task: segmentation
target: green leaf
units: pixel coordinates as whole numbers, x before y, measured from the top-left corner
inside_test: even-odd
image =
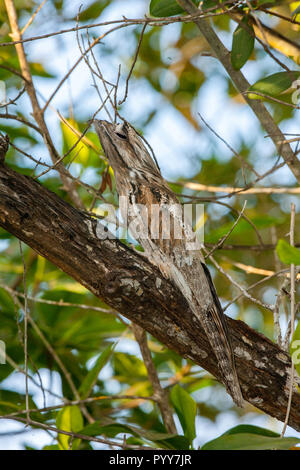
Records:
[[[247,90],[254,93],[248,93],[248,97],[251,99],[263,99],[263,97],[255,94],[255,91],[263,94],[268,96],[275,97],[279,95],[287,90],[292,87],[293,82],[297,80],[300,75],[300,71],[293,71],[289,72],[281,72],[273,74],[258,81]]]
[[[197,411],[197,405],[195,401],[183,388],[178,385],[173,387],[170,395],[171,401],[175,409],[178,416],[185,435],[191,445],[196,435],[195,428],[195,419]]]
[[[217,7],[219,2],[219,0],[204,0],[202,3],[202,11],[209,10],[214,7]]]
[[[30,63],[30,70],[32,74],[33,75],[34,75],[47,78],[55,78],[55,75],[54,75],[47,71],[41,63]]]
[[[291,264],[300,265],[300,250],[292,246],[284,240],[280,239],[277,244],[276,251],[279,258],[283,263],[287,264]]]
[[[119,434],[130,434],[136,438],[140,438],[144,439],[138,443],[144,444],[145,440],[150,441],[160,448],[169,449],[180,449],[185,450],[189,449],[189,442],[186,437],[182,436],[158,432],[146,429],[146,430],[133,425],[129,425],[115,422],[110,418],[102,417],[101,422],[95,422],[86,426],[85,428],[81,430],[81,434],[91,436],[104,435],[111,438],[115,438]]]
[[[81,397],[83,399],[87,398],[95,383],[96,382],[100,372],[106,364],[110,358],[113,350],[116,344],[111,344],[101,353],[96,362],[94,366],[89,372],[83,381],[79,389],[79,394]]]
[[[246,22],[248,21],[243,21],[245,27],[238,25],[233,34],[232,48],[231,55],[231,63],[235,70],[240,70],[252,54],[254,47],[254,36],[255,38],[253,27]]]
[[[259,449],[263,450],[272,449],[288,449],[292,446],[300,442],[300,439],[294,438],[286,438],[282,439],[279,434],[261,427],[250,425],[239,425],[228,430],[218,438],[207,443],[201,448],[204,450],[217,450],[221,449],[236,450],[245,450],[247,449],[252,450]]]
[[[151,0],[149,10],[151,15],[156,17],[160,17],[171,16],[183,13],[184,11],[178,4],[176,0]],[[199,1],[200,0],[192,0],[195,5],[198,5]]]
[[[290,348],[290,354],[296,370],[300,378],[300,321],[299,321],[296,329],[294,332],[291,343]]]
[[[202,448],[202,450],[288,450],[296,444],[300,443],[300,439],[292,437],[283,438],[279,437],[272,437],[255,434],[245,433],[237,433],[235,434],[226,434],[205,444]]]
[[[83,418],[79,406],[66,406],[58,412],[56,420],[56,424],[58,429],[66,431],[75,433],[81,430],[83,426]],[[62,434],[58,434],[58,445],[61,450],[69,450],[69,444],[70,436]],[[72,445],[72,449],[77,449],[80,443],[80,439],[74,439]]]

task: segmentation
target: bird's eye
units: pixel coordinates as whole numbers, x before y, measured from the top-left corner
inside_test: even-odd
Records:
[[[120,138],[124,140],[128,139],[127,138],[127,134],[124,129],[124,125],[123,124],[119,124],[116,126],[116,130],[115,134]]]

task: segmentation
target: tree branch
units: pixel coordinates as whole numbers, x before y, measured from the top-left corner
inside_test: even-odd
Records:
[[[46,145],[53,163],[55,163],[59,160],[59,156],[55,148],[45,121],[43,112],[40,107],[37,97],[35,88],[33,83],[29,65],[22,42],[15,45],[22,74],[25,84],[25,88],[29,97],[32,107],[34,119],[37,123]],[[12,39],[18,41],[22,41],[22,35],[18,25],[17,14],[13,0],[5,0],[5,4],[7,12],[12,33]],[[72,200],[76,206],[82,208],[84,207],[82,202],[76,191],[74,184],[64,173],[64,168],[60,162],[59,165],[59,171],[61,179]]]
[[[33,249],[76,280],[109,305],[146,330],[168,347],[206,369],[220,381],[220,376],[216,359],[205,334],[197,322],[193,322],[193,317],[183,296],[171,283],[162,277],[161,273],[142,256],[116,239],[110,239],[99,221],[74,208],[34,180],[16,172],[0,162],[0,226],[26,243]],[[284,421],[288,397],[288,381],[291,362],[289,355],[268,339],[240,321],[236,321],[226,317],[232,341],[239,378],[245,399],[271,416]],[[300,395],[294,392],[289,420],[289,425],[300,431]]]

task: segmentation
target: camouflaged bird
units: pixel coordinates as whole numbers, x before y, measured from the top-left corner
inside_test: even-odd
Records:
[[[190,224],[182,221],[182,212],[180,203],[161,175],[158,165],[151,157],[141,137],[133,127],[126,121],[120,124],[115,124],[105,121],[95,120],[94,125],[103,149],[114,172],[118,194],[128,201],[128,208],[123,209],[122,218],[129,216],[129,220],[138,220],[139,230],[133,235],[144,249],[144,253],[152,264],[158,267],[165,278],[170,279],[180,290],[185,297],[193,313],[200,323],[207,336],[218,362],[219,369],[225,385],[228,392],[238,406],[243,406],[243,399],[236,370],[225,318],[209,272],[200,249],[190,249],[189,244],[193,239],[194,233]],[[168,237],[162,235],[162,216],[165,211],[174,223]],[[150,227],[157,229],[158,236],[154,237]],[[157,219],[157,206],[161,212]],[[178,225],[182,236],[178,238]],[[177,234],[174,230],[177,222]],[[146,213],[141,210],[146,207]]]

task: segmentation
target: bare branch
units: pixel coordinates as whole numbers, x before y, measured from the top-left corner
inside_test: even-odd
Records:
[[[22,29],[21,31],[21,35],[23,35],[27,28],[31,25],[35,18],[38,13],[45,4],[47,0],[43,0],[42,2],[34,12],[26,24]]]
[[[28,381],[28,315],[29,317],[28,310],[28,300],[27,296],[26,275],[26,265],[23,253],[22,247],[22,243],[19,239],[19,246],[22,260],[23,264],[23,278],[24,300],[24,314],[25,312],[24,319],[24,346],[25,368],[25,401],[26,415],[27,423],[28,425],[30,420],[29,405]]]
[[[209,185],[205,185],[197,182],[185,182],[177,181],[171,183],[179,186],[197,191],[205,191],[215,193],[227,193],[236,196],[236,195],[255,194],[265,194],[269,195],[274,194],[300,194],[300,188],[298,187],[292,188],[294,187],[257,187],[246,189],[248,188],[236,187],[219,186]]]
[[[25,87],[31,102],[34,117],[41,131],[53,163],[57,161],[59,157],[51,138],[46,124],[44,119],[43,112],[40,107],[37,97],[35,88],[33,83],[29,66],[27,60],[22,42],[18,42],[16,45],[16,49],[23,77],[25,78]],[[5,4],[12,32],[12,38],[17,41],[22,41],[22,36],[18,24],[15,6],[13,0],[5,0]],[[60,173],[62,180],[73,201],[78,207],[83,208],[83,204],[76,191],[71,181],[61,172]]]
[[[140,36],[134,58],[130,69],[126,80],[126,84],[124,96],[122,100],[120,100],[118,104],[120,105],[124,103],[126,101],[128,94],[129,81],[133,72],[134,67],[138,58],[138,56],[142,42],[144,33],[147,25],[147,23],[144,23]]]
[[[291,317],[290,322],[291,326],[291,330],[290,334],[292,339],[294,333],[295,317],[295,265],[291,263],[290,270],[291,285],[290,294],[290,315]],[[292,398],[294,385],[294,378],[295,366],[293,360],[292,362],[290,371],[289,384],[289,388],[288,401],[285,420],[281,435],[283,437],[285,433],[289,420],[291,409]],[[295,232],[295,205],[293,202],[291,205],[290,237],[290,242],[291,246],[294,246],[295,238],[294,240]]]

